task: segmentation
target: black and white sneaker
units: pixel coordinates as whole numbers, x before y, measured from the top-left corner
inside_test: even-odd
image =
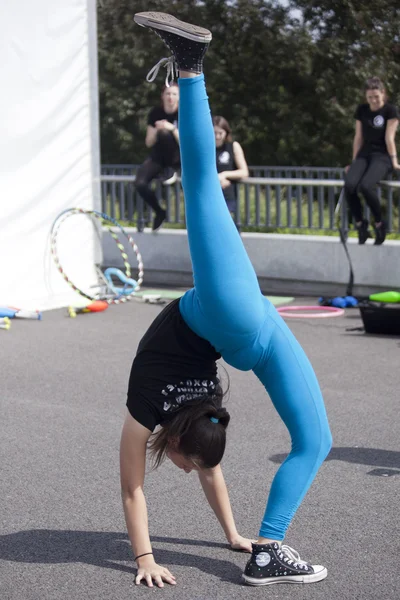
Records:
[[[134,21],[141,26],[150,28],[160,37],[172,53],[172,57],[161,59],[151,70],[147,76],[147,80],[150,82],[154,80],[161,66],[165,66],[167,69],[166,85],[170,77],[174,78],[174,69],[197,73],[201,73],[203,66],[203,59],[212,38],[211,32],[204,28],[183,22],[169,14],[158,12],[142,12],[134,14]]]
[[[252,544],[253,548],[251,557],[246,566],[242,578],[248,585],[259,586],[280,583],[313,583],[327,578],[327,569],[320,565],[312,565],[300,559],[299,554],[291,547],[274,542],[269,544]]]

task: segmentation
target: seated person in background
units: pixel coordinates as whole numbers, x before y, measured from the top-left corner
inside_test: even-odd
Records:
[[[149,114],[145,141],[146,147],[150,148],[150,155],[139,168],[136,175],[135,186],[146,203],[151,207],[155,214],[152,226],[153,231],[159,230],[166,217],[166,211],[160,205],[154,192],[151,188],[151,182],[165,169],[169,167],[175,169],[180,167],[178,120],[179,90],[178,85],[174,82],[168,87],[164,87],[161,97],[161,106],[154,107]]]
[[[363,210],[359,195],[361,191],[374,218],[375,240],[375,245],[381,245],[386,239],[386,223],[382,217],[382,208],[377,189],[378,183],[386,178],[391,171],[400,169],[398,161],[395,140],[395,136],[399,121],[399,112],[396,106],[388,103],[384,83],[378,77],[371,77],[365,83],[365,103],[358,106],[355,113],[356,125],[353,143],[353,151],[352,164],[346,167],[345,184],[345,196],[353,217],[358,234],[359,244],[363,244],[371,237],[368,220],[363,217]]]
[[[212,120],[213,122],[216,144],[216,153],[217,169],[219,178],[225,199],[230,212],[235,214],[237,204],[236,187],[232,182],[236,181],[249,176],[248,166],[241,145],[236,141],[232,141],[232,134],[230,126],[227,120],[221,116],[214,116]]]

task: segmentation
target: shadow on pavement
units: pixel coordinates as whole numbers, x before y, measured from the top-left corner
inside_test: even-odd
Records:
[[[377,467],[368,473],[369,475],[382,476],[400,475],[400,471],[394,471],[389,469],[400,469],[400,452],[395,451],[371,448],[353,447],[333,447],[326,460],[337,460],[352,463]],[[270,457],[270,461],[281,464],[286,458],[287,454],[277,454]]]
[[[13,562],[28,563],[56,564],[63,563],[81,563],[125,572],[132,575],[136,574],[136,568],[123,563],[133,563],[133,557],[128,537],[125,533],[63,530],[33,529],[5,535],[0,535],[0,559]],[[154,548],[157,563],[167,566],[176,565],[195,568],[209,575],[217,577],[226,582],[241,584],[242,569],[228,560],[205,557],[179,551]],[[153,542],[169,543],[173,544],[224,548],[228,549],[227,545],[214,542],[163,537],[152,537]],[[243,560],[243,567],[247,557],[244,553]]]

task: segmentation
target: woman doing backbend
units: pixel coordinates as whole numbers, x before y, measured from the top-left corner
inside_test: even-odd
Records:
[[[147,447],[150,436],[158,424],[162,428],[149,441],[158,463],[165,455],[186,472],[196,469],[207,498],[221,524],[232,547],[252,551],[243,575],[246,584],[257,585],[285,582],[296,583],[311,583],[325,578],[328,572],[324,566],[310,564],[300,559],[298,553],[282,542],[288,527],[331,446],[331,436],[321,392],[312,367],[300,345],[273,306],[261,293],[256,275],[225,202],[215,163],[215,139],[202,70],[202,60],[212,36],[208,30],[184,23],[165,13],[150,13],[135,14],[136,22],[153,30],[166,44],[173,54],[168,63],[178,69],[180,94],[179,125],[183,187],[185,199],[187,230],[194,275],[194,286],[178,301],[171,302],[154,321],[140,342],[130,375],[127,404],[128,410],[121,437],[121,476],[123,504],[128,531],[138,568],[136,584],[143,579],[151,586],[153,581],[162,588],[164,580],[174,585],[175,577],[155,561],[149,535],[146,504],[143,490]],[[263,384],[292,437],[291,452],[274,476],[256,544],[240,536],[236,529],[220,464],[224,452],[229,415],[221,404],[223,395],[219,385],[216,362],[222,356],[231,366],[244,371],[253,371]]]

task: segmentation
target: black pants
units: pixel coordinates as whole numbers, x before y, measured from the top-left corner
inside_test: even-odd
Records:
[[[355,221],[360,222],[363,218],[363,212],[361,202],[357,192],[362,193],[373,215],[376,222],[381,222],[382,218],[381,206],[377,192],[377,184],[388,175],[392,167],[390,158],[387,154],[376,153],[368,156],[356,158],[352,163],[345,177],[345,196]]]
[[[152,158],[148,158],[139,168],[136,174],[135,186],[144,200],[153,210],[157,215],[162,209],[157,199],[156,195],[150,186],[152,180],[163,170],[163,166],[156,162],[154,162]]]
[[[150,186],[152,180],[157,177],[164,168],[169,167],[179,168],[179,147],[171,132],[159,132],[156,143],[151,149],[150,157],[146,159],[144,163],[139,168],[136,174],[135,186],[138,191],[144,200],[153,210],[157,215],[163,210],[158,201],[156,195],[153,191]]]

